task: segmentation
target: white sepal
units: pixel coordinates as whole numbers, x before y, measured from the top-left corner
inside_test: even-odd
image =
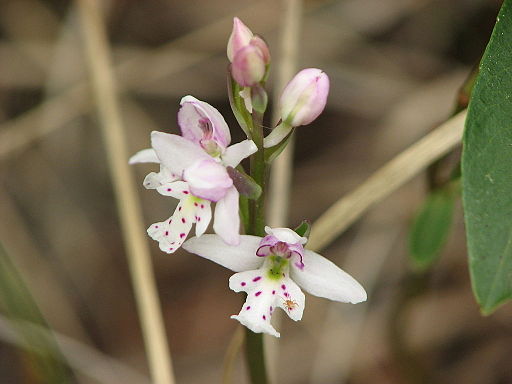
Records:
[[[319,297],[323,297],[334,301],[356,303],[367,300],[367,295],[363,287],[352,277],[329,260],[318,254],[309,250],[305,250],[303,260],[305,267],[301,270],[297,268],[291,268],[291,278],[301,287],[309,293]]]
[[[160,161],[155,152],[154,149],[150,148],[149,149],[145,149],[138,152],[129,159],[129,164],[144,163],[160,163]]]
[[[217,235],[206,234],[199,237],[192,237],[183,244],[183,248],[189,252],[210,260],[231,270],[237,272],[256,269],[260,267],[263,263],[264,259],[255,256],[256,250],[260,242],[261,238],[256,236],[244,235],[240,235],[240,242],[238,246],[232,246],[227,244]]]
[[[256,144],[251,140],[245,140],[241,142],[230,146],[225,150],[222,156],[222,161],[225,166],[230,166],[234,168],[244,159],[258,151]]]

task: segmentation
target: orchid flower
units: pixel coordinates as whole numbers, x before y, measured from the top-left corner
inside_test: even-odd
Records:
[[[270,323],[271,317],[276,308],[282,308],[291,319],[296,321],[301,320],[305,306],[305,296],[300,288],[314,295],[341,302],[359,303],[368,299],[365,290],[355,279],[322,256],[303,247],[307,240],[288,228],[264,228],[268,236],[262,237],[242,235],[240,243],[237,247],[224,243],[217,235],[205,235],[200,238],[194,237],[184,243],[183,248],[190,252],[215,262],[236,272],[229,280],[229,287],[236,292],[247,292],[247,298],[238,315],[230,316],[257,334],[263,332],[277,337],[281,336]]]
[[[156,189],[161,195],[175,197],[180,201],[173,215],[167,220],[153,224],[148,229],[148,234],[158,242],[161,250],[168,253],[174,253],[185,240],[189,233],[193,224],[196,224],[196,236],[201,236],[205,231],[212,218],[211,203],[216,202],[215,212],[214,231],[230,244],[238,244],[240,223],[238,203],[239,195],[225,167],[235,167],[245,158],[255,152],[257,148],[253,142],[249,140],[229,146],[231,140],[229,129],[222,116],[215,108],[190,96],[182,99],[178,120],[183,136],[158,132],[151,132],[152,149],[141,150],[130,159],[130,164],[147,162],[160,164],[160,171],[148,174],[144,181],[144,186],[149,189]]]

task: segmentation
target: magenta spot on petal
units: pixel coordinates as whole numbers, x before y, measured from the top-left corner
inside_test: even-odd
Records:
[[[185,220],[187,219],[183,218],[181,219],[182,223],[185,223],[187,221]]]
[[[241,286],[245,286],[246,284],[246,282],[241,282]]]
[[[189,194],[189,191],[183,191],[184,194]]]
[[[174,245],[175,243],[176,242],[171,242],[171,245]]]
[[[170,248],[170,251],[173,251],[174,249],[175,248]]]
[[[167,188],[167,191],[170,192],[172,191],[172,188]]]
[[[180,236],[180,238],[183,238],[187,235],[185,233],[181,233]]]
[[[181,205],[178,209],[180,212],[182,209]]]
[[[254,280],[251,281],[255,282],[259,281],[261,278],[261,276],[258,276],[252,279]]]
[[[250,310],[251,306],[247,306],[246,309],[246,310]]]
[[[198,204],[197,202],[196,202],[194,202],[194,206],[196,206],[197,208]]]
[[[263,320],[266,320],[266,316],[264,315],[262,316]]]
[[[171,217],[168,221],[169,225],[172,221],[172,218]]]
[[[284,294],[285,297],[288,297],[289,295],[288,291],[287,293],[286,291]]]
[[[166,231],[165,234],[165,236],[168,236],[169,235],[169,231]]]
[[[198,222],[202,220],[201,219],[200,217],[197,217],[197,220]]]
[[[284,291],[286,289],[286,285],[282,284],[281,287]]]
[[[259,291],[255,293],[255,295],[256,297],[260,295],[261,295],[262,291]]]
[[[155,229],[158,229],[160,227],[157,225],[155,225]]]
[[[273,307],[271,305],[270,307],[270,312],[274,311],[273,310]]]
[[[273,289],[272,294],[275,295],[276,291],[274,290]]]
[[[204,209],[204,204],[201,204],[200,208],[203,209]]]

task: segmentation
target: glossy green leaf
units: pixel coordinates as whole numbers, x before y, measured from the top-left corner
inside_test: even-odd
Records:
[[[455,199],[454,194],[443,189],[433,193],[427,198],[418,212],[413,223],[409,236],[409,255],[414,266],[418,269],[423,270],[432,265],[438,258],[441,252],[450,232],[452,221]]]
[[[497,307],[512,297],[512,0],[505,0],[499,15],[492,35],[481,62],[479,75],[472,94],[467,117],[462,160],[463,200],[465,215],[470,270],[474,294],[484,314],[492,313]]]

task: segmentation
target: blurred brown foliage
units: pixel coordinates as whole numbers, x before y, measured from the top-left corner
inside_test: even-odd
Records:
[[[82,38],[73,2],[59,0],[2,0],[0,19],[0,239],[19,268],[51,327],[147,373],[140,331],[103,146],[86,76]],[[298,128],[290,225],[318,217],[332,202],[357,185],[382,164],[450,115],[459,86],[482,54],[500,5],[498,0],[314,0],[305,3],[299,67],[320,67],[331,77],[331,93],[325,113],[310,126]],[[375,208],[324,253],[370,288],[369,304],[362,307],[335,304],[309,296],[304,319],[299,323],[283,320],[277,366],[278,383],[394,383],[417,382],[448,383],[512,383],[512,368],[508,360],[512,349],[512,310],[506,305],[490,318],[481,317],[470,291],[461,212],[457,212],[455,229],[439,263],[424,280],[420,292],[406,303],[400,301],[411,275],[407,260],[406,237],[411,217],[426,194],[426,178],[420,176]],[[105,1],[105,11],[113,50],[127,136],[132,152],[148,147],[150,130],[177,132],[176,114],[181,96],[191,94],[214,105],[223,113],[232,129],[235,143],[243,138],[229,109],[225,86],[226,67],[225,46],[235,14],[269,42],[275,63],[279,63],[276,41],[282,9],[278,1],[221,0],[209,1]],[[153,257],[178,383],[207,383],[220,381],[224,353],[237,324],[228,316],[237,312],[242,298],[228,289],[229,271],[185,252],[165,255],[152,243]],[[2,383],[30,383],[25,362],[15,347],[0,342],[0,375]],[[176,203],[140,186],[147,225],[168,217]],[[400,320],[403,353],[398,353],[391,330]],[[245,382],[243,361],[238,359],[234,382]],[[133,168],[141,183],[150,166]],[[94,382],[78,374],[80,383]]]

